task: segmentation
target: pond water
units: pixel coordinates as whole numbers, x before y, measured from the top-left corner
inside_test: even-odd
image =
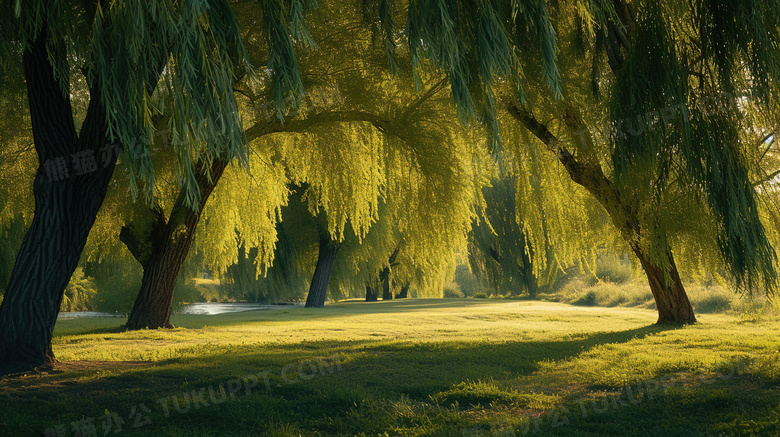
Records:
[[[88,318],[113,317],[126,317],[125,314],[112,313],[89,311],[79,311],[75,312],[60,312],[58,315],[58,319]]]
[[[192,303],[183,305],[173,312],[177,314],[202,315],[213,315],[236,312],[238,312],[277,309],[303,306],[303,303],[272,305],[265,305],[253,303],[229,303],[208,302]],[[119,317],[126,318],[126,314],[89,311],[82,311],[78,312],[60,312],[57,319],[89,318],[100,317]]]
[[[298,306],[303,306],[303,303],[298,304],[278,305],[265,305],[254,303],[226,303],[205,302],[201,303],[192,303],[181,306],[175,313],[180,314],[207,315],[213,315],[226,313],[274,309],[287,308]]]

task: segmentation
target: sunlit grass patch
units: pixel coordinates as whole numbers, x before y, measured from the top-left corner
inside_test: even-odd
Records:
[[[502,389],[492,380],[482,381],[478,380],[476,381],[464,381],[454,385],[450,389],[432,395],[431,398],[435,403],[448,406],[457,404],[468,407],[483,407],[499,405],[513,405],[523,407],[528,407],[532,405],[538,408],[540,404],[538,401],[534,404],[534,396],[529,394],[523,394],[511,389]]]

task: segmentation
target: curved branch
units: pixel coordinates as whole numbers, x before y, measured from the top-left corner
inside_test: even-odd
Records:
[[[634,210],[622,199],[618,190],[610,179],[606,177],[599,163],[588,159],[577,159],[547,127],[539,122],[528,109],[510,103],[509,110],[510,114],[528,129],[535,136],[545,144],[563,166],[573,181],[581,186],[594,196],[605,209],[618,229],[627,241],[637,241],[640,233],[639,218]],[[566,124],[571,128],[576,127],[577,121],[573,114],[567,114]]]

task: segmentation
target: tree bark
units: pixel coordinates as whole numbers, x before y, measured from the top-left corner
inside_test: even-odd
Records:
[[[384,276],[382,280],[383,298],[383,300],[391,300],[393,299],[393,295],[390,289],[389,268],[387,272]]]
[[[115,164],[115,155],[106,163],[101,162],[101,149],[106,143],[105,113],[100,102],[99,91],[91,87],[88,111],[79,136],[73,122],[68,90],[63,90],[54,76],[46,48],[48,36],[45,24],[37,38],[24,53],[23,60],[32,129],[39,165],[33,185],[35,204],[34,218],[17,255],[0,310],[0,374],[26,371],[41,367],[47,367],[56,362],[51,346],[53,331],[66,285],[75,269],[98,210],[102,204]],[[96,154],[99,165],[84,172],[72,164],[76,154]],[[53,173],[52,162],[59,162],[64,170]]]
[[[167,224],[160,208],[155,208],[151,210],[155,217],[151,237],[151,246],[148,253],[136,253],[128,242],[133,240],[131,228],[123,228],[124,237],[122,239],[144,268],[142,283],[126,325],[127,330],[173,328],[170,319],[172,309],[174,288],[181,268],[194,238],[196,228],[208,198],[217,184],[228,162],[222,159],[215,159],[211,165],[211,179],[208,178],[204,163],[199,163],[195,170],[196,179],[200,192],[200,200],[195,209],[185,205],[185,190],[181,190],[173,207]]]
[[[408,291],[410,287],[410,283],[409,285],[408,283],[403,286],[402,287],[400,291],[395,297],[396,299],[400,299],[407,298],[408,296]]]
[[[327,292],[331,275],[340,244],[332,241],[326,233],[320,237],[319,248],[319,254],[317,263],[308,294],[305,307],[310,308],[314,307],[319,308],[323,307],[327,296]]]
[[[367,284],[366,287],[366,302],[374,302],[378,301],[378,290],[376,286],[372,286],[371,284]]]
[[[379,277],[382,284],[383,296],[383,300],[393,300],[393,295],[390,289],[390,280],[391,268],[397,265],[396,262],[397,257],[400,251],[400,246],[398,246],[390,256],[388,260],[388,265],[384,267],[380,273]]]
[[[646,274],[656,305],[659,316],[657,324],[671,323],[684,324],[695,323],[696,319],[693,310],[686,293],[671,252],[667,251],[666,255],[669,263],[665,268],[659,265],[648,254],[636,244],[632,244],[632,249],[639,260]]]

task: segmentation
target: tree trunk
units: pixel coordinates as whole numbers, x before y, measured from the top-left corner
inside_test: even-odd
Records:
[[[215,159],[211,166],[211,180],[207,177],[203,162],[198,165],[195,172],[201,198],[195,210],[185,205],[185,190],[181,190],[171,212],[169,220],[166,224],[161,210],[157,207],[151,211],[156,217],[152,228],[150,252],[145,253],[138,249],[138,237],[133,234],[131,228],[123,228],[121,238],[144,268],[142,283],[126,326],[127,330],[166,328],[172,328],[170,321],[174,289],[181,268],[190,248],[201,213],[210,195],[217,184],[228,162],[221,159]]]
[[[64,92],[55,78],[46,50],[47,33],[45,24],[37,38],[25,52],[23,58],[33,136],[40,164],[33,184],[35,207],[34,218],[18,252],[0,310],[0,374],[32,370],[38,367],[47,367],[56,362],[51,347],[53,331],[66,285],[75,269],[98,210],[102,203],[114,169],[116,156],[104,162],[100,160],[101,150],[106,144],[105,116],[98,91],[92,88],[87,114],[79,136],[75,133],[68,90]],[[72,165],[76,156],[97,155],[97,166],[88,168]],[[59,164],[55,171],[54,162]]]
[[[380,273],[379,275],[382,288],[382,300],[392,300],[393,296],[390,290],[390,267],[385,267]]]
[[[389,271],[384,277],[382,280],[383,294],[383,300],[391,300],[393,299],[393,295],[391,292],[390,288]]]
[[[374,302],[378,300],[378,292],[377,287],[370,285],[372,284],[367,284],[366,287],[366,302]]]
[[[323,307],[327,296],[327,292],[331,275],[340,244],[332,241],[326,233],[320,237],[319,248],[319,254],[317,263],[310,287],[305,307],[310,308],[314,307],[319,308]]]
[[[383,296],[383,300],[393,300],[393,295],[390,289],[390,280],[391,268],[397,265],[396,260],[400,250],[400,246],[398,246],[390,256],[388,261],[388,265],[381,271],[379,276],[382,284]]]
[[[670,251],[666,252],[670,265],[665,268],[656,263],[635,243],[631,248],[639,260],[646,274],[657,308],[659,316],[657,324],[670,323],[687,324],[697,322],[692,307],[689,301],[672,255]]]
[[[409,285],[408,283],[403,286],[402,287],[400,291],[395,297],[396,299],[400,299],[407,298],[408,296],[408,291],[410,287],[410,283]]]
[[[538,291],[538,281],[533,271],[533,267],[531,259],[531,255],[534,250],[528,243],[525,237],[524,230],[525,224],[521,220],[518,224],[519,233],[518,236],[518,245],[523,248],[521,252],[521,262],[518,266],[518,272],[522,280],[522,284],[531,298],[535,297]],[[517,210],[514,196],[512,200],[514,204],[512,211],[516,211]]]
[[[530,298],[534,298],[538,293],[539,286],[531,264],[524,262],[521,271],[521,275],[523,279],[526,290]]]

